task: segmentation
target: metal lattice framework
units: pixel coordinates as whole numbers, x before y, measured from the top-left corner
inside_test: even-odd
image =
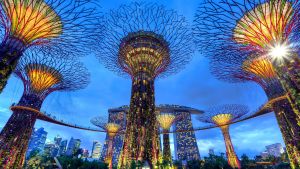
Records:
[[[283,89],[271,63],[267,58],[261,58],[253,56],[254,59],[250,59],[246,60],[240,54],[241,52],[225,52],[227,51],[222,52],[220,51],[213,56],[210,60],[210,68],[213,75],[219,79],[227,82],[234,83],[254,82],[260,85],[265,91],[269,99],[275,98],[284,95],[285,91]]]
[[[96,117],[92,119],[91,118],[91,123],[98,127],[102,128],[104,130],[108,133],[109,137],[109,141],[106,155],[105,160],[109,165],[109,168],[112,169],[113,165],[112,166],[113,148],[113,140],[116,135],[120,132],[122,128],[119,124],[110,122],[108,122],[108,118],[104,117]]]
[[[195,19],[194,32],[196,41],[201,52],[203,52],[209,55],[213,55],[214,51],[219,49],[231,51],[234,50],[245,50],[258,51],[268,53],[271,48],[281,44],[292,45],[292,48],[298,52],[299,46],[297,33],[299,29],[299,4],[298,0],[247,0],[243,1],[237,0],[220,0],[216,1],[210,0],[205,0],[198,9]],[[228,47],[222,48],[223,45]]]
[[[47,53],[52,52],[70,54],[86,53],[87,45],[89,45],[93,36],[95,36],[95,21],[100,17],[95,14],[99,12],[92,0],[71,0],[67,1],[61,0],[22,0],[18,1],[10,0],[5,0],[1,2],[0,11],[0,23],[4,30],[4,35],[3,42],[15,39],[16,41],[20,41],[19,45],[24,45],[24,47],[33,46],[39,46],[39,49]],[[12,46],[17,44],[11,44]],[[24,48],[20,46],[19,48]]]
[[[0,134],[0,164],[4,169],[17,168],[22,168],[25,161],[25,154],[27,150],[28,143],[32,133],[35,122],[41,115],[40,110],[44,100],[49,94],[55,91],[72,91],[86,87],[89,81],[89,74],[82,64],[73,60],[65,59],[58,59],[51,56],[45,56],[40,53],[31,53],[29,54],[25,54],[20,61],[15,71],[16,76],[21,79],[24,85],[24,92],[18,104],[12,108],[13,113],[4,127]]]
[[[89,52],[89,47],[93,42],[96,35],[99,39],[104,30],[103,26],[96,29],[96,24],[99,25],[98,21],[101,17],[99,13],[98,6],[93,0],[17,0],[4,0],[0,2],[0,30],[2,37],[0,56],[0,83],[0,93],[6,85],[7,80],[17,64],[24,51],[30,48],[35,48],[46,54],[50,53],[60,57],[66,57],[83,56]]]
[[[56,91],[73,91],[85,88],[89,84],[89,80],[90,75],[87,70],[83,65],[83,63],[74,61],[73,59],[58,59],[53,56],[44,56],[34,52],[34,53],[27,54],[21,58],[18,64],[14,73],[19,79],[21,79],[24,85],[24,95],[37,95],[40,99],[44,99],[49,93]]]
[[[166,8],[157,4],[149,3],[136,3],[136,2],[129,5],[122,5],[116,10],[111,10],[105,23],[107,30],[103,40],[99,42],[100,47],[96,47],[100,49],[98,55],[102,63],[109,69],[121,75],[127,74],[129,70],[124,65],[125,59],[122,54],[127,52],[121,50],[126,40],[129,40],[140,33],[153,38],[156,39],[153,45],[160,47],[159,52],[162,56],[158,57],[170,57],[161,61],[166,62],[163,67],[160,68],[160,71],[156,72],[156,75],[165,76],[177,72],[186,65],[189,61],[193,52],[193,43],[191,42],[192,36],[188,28],[188,24],[184,16],[178,15],[176,11],[164,9]]]
[[[229,124],[233,122],[248,113],[248,107],[242,105],[232,104],[230,105],[225,105],[213,107],[209,109],[206,113],[197,117],[198,120],[203,122],[210,123],[218,125],[221,129],[223,134],[224,139],[226,148],[226,153],[228,160],[229,165],[234,168],[241,168],[241,166],[237,156],[236,156],[231,140],[229,132]]]
[[[104,130],[108,133],[109,137],[113,138],[114,136],[115,138],[116,134],[122,130],[122,126],[116,123],[110,122],[109,123],[106,117],[96,117],[92,119],[91,118],[91,123],[96,126]]]
[[[130,104],[130,110],[126,118],[127,122],[126,127],[126,131],[123,149],[119,164],[121,168],[129,168],[132,162],[143,161],[153,166],[157,164],[160,155],[159,148],[158,127],[156,119],[154,89],[154,80],[158,77],[163,77],[170,74],[178,72],[190,60],[193,49],[192,40],[192,35],[185,18],[174,11],[165,9],[163,6],[151,3],[137,3],[135,2],[128,5],[121,5],[118,9],[110,11],[106,19],[105,25],[107,29],[103,39],[97,45],[98,55],[102,63],[109,69],[120,75],[129,75],[132,80],[132,92]]]
[[[266,57],[270,59],[279,78],[280,82],[283,86],[285,91],[289,93],[290,106],[293,107],[293,113],[299,124],[300,120],[300,94],[299,96],[300,88],[299,84],[300,78],[299,56],[300,48],[299,33],[300,23],[299,14],[300,4],[299,0],[247,0],[243,1],[239,0],[206,0],[200,5],[195,18],[194,33],[196,41],[201,52],[205,53],[206,56],[213,57],[215,53],[221,51],[225,53],[235,52],[245,59],[247,59],[252,56]]]
[[[197,119],[203,122],[215,124],[221,126],[221,125],[233,123],[234,121],[247,114],[249,111],[248,107],[243,105],[233,104],[227,104],[229,105],[224,105],[212,107],[202,115],[198,115]]]

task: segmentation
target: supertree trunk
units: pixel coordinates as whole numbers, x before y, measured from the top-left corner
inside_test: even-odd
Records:
[[[124,147],[123,145],[121,168],[126,168],[126,166],[130,166],[132,160],[136,161],[147,161],[152,169],[156,163],[158,158],[159,153],[159,149],[158,128],[156,121],[155,107],[154,94],[154,79],[150,77],[145,73],[140,73],[135,77],[133,77],[132,88],[132,92],[129,113],[128,111],[127,120],[126,133],[124,139]]]
[[[300,167],[300,122],[299,109],[296,101],[295,94],[291,90],[297,90],[297,85],[294,80],[293,76],[299,76],[297,75],[292,75],[296,72],[290,72],[295,70],[286,69],[283,67],[279,67],[280,73],[278,73],[280,77],[279,78],[280,82],[274,86],[270,86],[267,88],[265,90],[269,100],[271,100],[281,96],[283,93],[287,93],[287,98],[275,102],[272,106],[279,126],[285,143],[290,162],[292,169]],[[299,96],[299,92],[295,93]],[[293,63],[295,62],[290,62]]]
[[[281,84],[286,92],[288,93],[288,99],[290,103],[291,107],[298,118],[298,123],[300,126],[300,60],[298,56],[299,55],[293,54],[290,59],[280,63],[279,65],[275,67],[280,80]]]
[[[28,143],[32,133],[35,122],[37,118],[37,114],[33,112],[26,110],[16,109],[18,110],[14,110],[12,115],[1,132],[0,135],[0,165],[5,169],[22,169],[25,159],[25,155],[28,147]],[[24,106],[33,108],[39,110],[42,102],[38,101],[34,102],[32,96],[27,96],[23,95],[18,105],[19,106]],[[31,101],[27,100],[31,98]]]
[[[169,162],[170,164],[172,160],[171,156],[170,141],[169,137],[169,133],[164,133],[163,136],[163,158],[164,160]],[[164,130],[164,132],[168,132],[168,130]]]
[[[19,40],[13,38],[9,38],[6,40],[4,40],[0,46],[0,93],[2,92],[6,85],[8,79],[14,70],[18,62],[18,61],[22,54],[22,49],[21,49],[23,45]]]
[[[300,126],[300,59],[296,56],[294,56],[293,59],[291,59],[284,64],[277,68],[279,72],[280,80],[281,83],[286,92],[288,92],[288,99],[291,105],[294,112],[298,117],[298,123]]]
[[[276,116],[286,147],[287,152],[289,157],[290,163],[292,169],[299,168],[300,168],[300,132],[299,119],[287,98],[274,103],[273,106],[274,112]]]
[[[232,168],[236,168],[241,169],[241,166],[238,158],[236,154],[235,153],[231,140],[229,132],[229,126],[227,125],[223,126],[221,128],[225,143],[226,149],[226,153],[228,161],[228,163]]]
[[[105,160],[109,165],[109,169],[112,169],[112,164],[113,150],[113,138],[109,138],[107,151],[106,155],[106,159]]]

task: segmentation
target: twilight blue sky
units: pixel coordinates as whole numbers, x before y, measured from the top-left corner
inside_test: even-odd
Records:
[[[217,80],[210,74],[209,69],[208,60],[199,53],[195,53],[192,61],[178,74],[162,79],[158,79],[155,84],[155,90],[156,104],[177,104],[197,108],[202,110],[214,105],[225,104],[245,104],[253,111],[266,102],[266,97],[262,89],[257,85],[253,83],[237,84],[229,84]],[[82,59],[91,73],[91,83],[87,88],[77,92],[67,93],[56,92],[48,96],[43,105],[42,110],[50,112],[60,119],[81,125],[90,126],[90,118],[101,115],[107,115],[107,109],[110,108],[128,104],[130,99],[131,81],[118,76],[104,68],[98,61],[93,54]],[[230,128],[232,140],[238,156],[240,156],[244,153],[252,157],[264,150],[266,145],[274,143],[283,143],[280,131],[273,113],[272,113],[233,125]],[[69,139],[72,137],[82,139],[82,147],[91,150],[93,140],[99,140],[103,143],[105,135],[102,133],[90,132],[56,125],[41,121],[37,121],[35,127],[44,127],[48,134],[48,141],[59,135],[65,139]],[[0,129],[4,126],[11,114],[9,107],[13,102],[17,102],[21,96],[23,91],[22,82],[14,77],[11,77],[7,86],[2,94],[0,94]],[[201,156],[206,156],[209,148],[214,148],[216,153],[221,152],[225,152],[225,148],[220,130],[217,128],[204,131],[200,131],[196,132],[199,147]],[[185,16],[191,23],[195,12],[200,2],[197,0],[162,0],[157,2],[166,6],[167,9],[173,9]],[[129,0],[112,0],[100,2],[104,13],[113,8],[117,8],[120,4],[130,2]],[[200,122],[195,121],[194,126],[201,126]]]

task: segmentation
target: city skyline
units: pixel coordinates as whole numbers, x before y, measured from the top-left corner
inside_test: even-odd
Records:
[[[156,82],[156,104],[162,104],[166,103],[184,105],[194,107],[200,109],[205,109],[213,105],[217,105],[227,103],[240,103],[249,106],[252,111],[256,110],[259,106],[265,103],[266,99],[265,95],[258,85],[252,83],[242,84],[230,84],[218,81],[209,73],[208,64],[208,60],[198,53],[195,53],[193,61],[180,73],[171,77]],[[69,122],[74,122],[81,125],[88,126],[93,126],[88,122],[92,117],[100,115],[106,115],[108,108],[129,104],[130,94],[130,80],[124,79],[105,69],[97,60],[94,56],[89,56],[83,60],[91,72],[92,79],[90,84],[87,89],[69,94],[61,93],[50,95],[41,109],[47,112],[54,112],[56,116]],[[239,157],[244,153],[252,156],[263,151],[266,145],[276,142],[283,144],[283,141],[274,114],[272,113],[250,120],[231,125],[232,141],[236,146],[236,151]],[[82,139],[82,144],[87,148],[91,147],[92,140],[105,140],[105,133],[92,132],[69,128],[48,123],[38,120],[35,126],[37,128],[44,127],[52,141],[57,134],[64,136],[69,140],[73,136]],[[11,114],[8,108],[13,102],[17,102],[22,92],[22,84],[12,76],[0,97],[0,127],[3,127]],[[222,136],[218,129],[211,129],[206,131],[197,131],[196,135],[198,146],[200,150],[200,156],[204,156],[208,153],[208,149],[214,145],[215,153],[219,151],[225,152]],[[189,5],[179,1],[175,1],[171,5],[165,1],[160,2],[170,9],[174,9],[187,16],[190,23],[198,2],[194,0]],[[116,1],[113,3],[107,3],[103,2],[103,8],[108,9],[117,7],[121,3]],[[173,136],[170,136],[171,146],[173,150]],[[237,146],[236,142],[239,140],[243,140]],[[259,139],[260,143],[253,143]]]
[[[91,145],[90,146],[85,147],[81,145],[78,147],[83,150],[87,150],[88,154],[88,158],[90,158],[98,160],[103,160],[103,159],[105,155],[101,153],[105,147],[104,148],[105,140],[102,142],[95,140],[89,144]],[[272,142],[274,143],[267,144],[264,146],[264,150],[262,151],[250,158],[254,159],[255,156],[262,156],[262,158],[265,158],[269,156],[267,155],[271,155],[276,157],[280,157],[280,153],[281,154],[285,152],[285,146],[280,143]],[[46,140],[43,146],[47,145],[56,144],[56,142],[55,138],[59,137],[60,139],[61,137],[60,143],[64,141],[67,141],[66,149],[69,145],[69,143],[72,138],[75,140],[82,140],[79,138],[74,138],[72,135],[70,139],[69,139],[59,136],[61,135],[57,135],[51,139],[46,136]],[[202,160],[204,158],[202,157],[207,157],[210,155],[220,155],[226,151],[220,151],[216,150],[219,149],[213,146],[209,148],[207,153],[206,154],[201,156]],[[97,155],[99,155],[99,157],[94,158],[93,155],[93,150],[95,142],[100,148],[100,151],[97,150]],[[172,159],[176,160],[180,160],[175,158],[175,153],[174,148],[175,148],[173,143],[172,144],[171,149]],[[34,131],[39,131],[46,132],[43,127],[39,128]],[[27,152],[29,156],[29,153],[30,149],[28,149]],[[244,153],[239,156],[240,159],[241,155],[246,154],[248,153]],[[171,138],[172,142],[174,142],[173,138]],[[44,153],[44,149],[40,152]],[[58,153],[57,155],[63,155]],[[161,138],[162,140],[162,135]],[[34,138],[36,137],[31,137]]]

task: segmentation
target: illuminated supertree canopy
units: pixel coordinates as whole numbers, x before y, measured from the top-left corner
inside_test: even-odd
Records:
[[[157,115],[157,120],[162,129],[167,130],[169,130],[171,126],[175,121],[176,120],[176,116],[172,114],[169,114],[165,113],[163,114]]]
[[[103,130],[107,131],[107,132],[109,136],[109,141],[106,155],[105,160],[109,165],[109,168],[112,168],[112,164],[113,150],[113,140],[116,135],[120,132],[122,128],[119,124],[110,122],[108,122],[107,118],[101,117],[96,117],[91,120],[91,123],[98,127],[102,128]]]
[[[238,21],[234,30],[233,39],[237,42],[245,45],[249,45],[258,46],[262,48],[271,47],[276,47],[272,45],[285,43],[287,38],[291,32],[293,25],[295,21],[293,21],[293,16],[294,12],[299,12],[294,10],[292,5],[290,1],[282,0],[276,1],[272,0],[258,5],[253,9],[246,12],[244,16]]]
[[[244,115],[248,113],[248,111],[249,111],[247,107],[242,105],[230,104],[232,105],[226,105],[218,106],[210,108],[207,112],[202,115],[199,115],[197,118],[198,120],[203,122],[215,124],[221,128],[225,143],[226,149],[226,153],[229,165],[234,168],[241,168],[241,166],[237,156],[236,156],[231,140],[229,132],[229,126],[230,124]]]
[[[95,26],[96,21],[100,18],[99,12],[92,0],[19,0],[4,0],[0,2],[0,22],[1,36],[3,34],[0,52],[0,92],[5,86],[7,80],[17,64],[24,51],[30,48],[36,48],[45,54],[54,53],[60,57],[65,57],[82,56],[88,52],[88,47],[93,41],[93,39],[96,33],[98,38],[102,32],[99,27],[97,32]]]
[[[126,118],[127,122],[126,131],[123,149],[119,164],[121,168],[126,168],[130,167],[132,161],[140,161],[153,166],[158,162],[159,153],[159,140],[158,129],[155,110],[154,85],[155,78],[165,76],[179,71],[190,59],[193,51],[192,38],[187,22],[183,16],[179,15],[175,11],[166,9],[162,6],[150,3],[132,3],[128,5],[121,5],[118,9],[110,11],[106,19],[105,25],[107,29],[103,39],[97,45],[98,55],[102,63],[109,69],[121,75],[129,75],[132,80],[132,92],[129,112]]]
[[[120,124],[108,122],[109,121],[105,119],[107,118],[101,117],[96,117],[91,120],[91,123],[98,127],[99,127],[104,130],[107,131],[108,135],[112,138],[116,136],[118,132],[122,129],[122,126],[118,125]]]
[[[263,1],[259,0],[248,0],[244,1],[234,0],[220,0],[216,1],[210,0],[205,0],[199,7],[195,18],[194,33],[196,36],[196,43],[199,44],[200,51],[212,54],[214,50],[218,50],[220,46],[231,44],[230,48],[224,48],[221,50],[246,50],[261,51],[267,53],[269,53],[272,48],[275,48],[279,45],[284,45],[298,52],[299,46],[297,33],[299,29],[299,18],[298,14],[299,10],[299,4],[298,0],[267,0]]]
[[[27,54],[21,58],[17,67],[14,73],[23,82],[24,90],[22,97],[17,105],[12,107],[13,113],[0,134],[0,164],[4,169],[17,168],[22,168],[25,160],[25,154],[27,150],[28,142],[31,136],[33,128],[44,99],[51,93],[55,91],[71,91],[81,89],[87,86],[89,82],[89,74],[83,64],[69,59],[58,59],[52,56],[45,56],[39,53]]]
[[[129,5],[122,5],[119,9],[110,11],[110,12],[105,23],[107,30],[103,40],[99,41],[100,45],[99,49],[99,58],[108,69],[123,75],[129,73],[131,76],[133,72],[132,68],[137,69],[137,65],[146,64],[152,65],[156,72],[151,72],[156,76],[165,76],[171,73],[175,73],[188,63],[193,52],[193,46],[191,41],[192,37],[188,28],[188,24],[184,16],[178,15],[176,11],[164,9],[166,8],[157,4],[147,3],[133,3]],[[147,53],[147,55],[140,55],[136,53]],[[132,56],[138,57],[134,60]],[[143,41],[142,44],[138,41]],[[128,57],[125,56],[129,53]],[[138,46],[139,43],[142,46]]]
[[[284,95],[285,93],[278,79],[275,71],[271,62],[266,58],[262,58],[253,56],[253,59],[244,60],[240,53],[241,52],[230,52],[228,53],[221,51],[215,54],[215,56],[211,57],[210,62],[210,68],[212,73],[217,79],[232,83],[245,82],[254,82],[260,85],[265,91],[269,99],[275,98]]]

